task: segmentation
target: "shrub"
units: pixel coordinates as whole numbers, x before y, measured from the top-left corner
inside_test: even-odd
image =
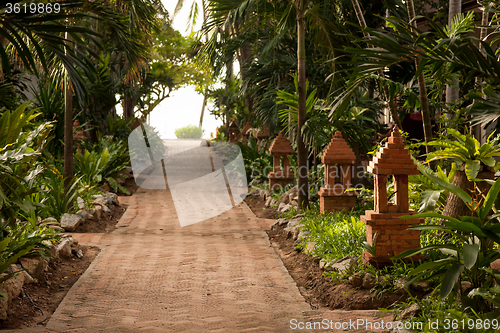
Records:
[[[345,214],[341,212],[335,212],[320,214],[318,208],[307,212],[305,217],[300,222],[305,226],[300,230],[309,232],[309,236],[308,241],[316,243],[314,250],[314,254],[322,258],[333,259],[339,259],[349,255],[354,256],[361,256],[363,249],[363,243],[366,239],[366,229],[364,224],[359,218],[359,214]],[[302,247],[307,244],[301,244]]]
[[[185,127],[179,128],[175,130],[175,134],[177,138],[193,138],[197,139],[202,137],[204,131],[200,127],[191,125]]]

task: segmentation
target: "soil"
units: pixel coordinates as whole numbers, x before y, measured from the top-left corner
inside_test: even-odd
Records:
[[[247,204],[252,210],[257,217],[261,218],[270,219],[274,219],[278,218],[278,214],[277,208],[270,208],[272,207],[266,208],[265,205],[265,200],[263,200],[260,196],[252,195],[248,195],[244,200]]]
[[[319,268],[319,260],[296,249],[292,238],[288,238],[286,232],[283,231],[285,226],[276,226],[271,230],[266,230],[271,244],[280,257],[284,265],[296,283],[300,292],[313,309],[335,310],[333,309],[354,310],[367,310],[383,308],[387,308],[396,302],[406,301],[410,297],[405,291],[401,291],[393,293],[384,293],[376,295],[369,290],[356,288],[347,283],[338,283],[330,280],[330,278],[323,276],[324,270]],[[255,196],[244,200],[258,217],[267,214],[262,209],[264,202],[260,197]],[[414,296],[421,298],[425,295],[422,293],[414,293]],[[272,214],[278,215],[276,211]]]
[[[124,193],[121,189],[118,189],[118,191],[116,194],[119,196],[126,196],[131,195],[136,192],[139,187],[136,183],[135,180],[136,179],[132,176],[128,176],[130,177],[126,178],[123,184],[120,185],[125,188],[130,194],[128,194]]]
[[[45,326],[52,315],[69,290],[90,265],[100,251],[98,247],[91,247],[79,245],[77,247],[82,250],[84,256],[79,259],[75,257],[68,259],[50,258],[47,270],[41,278],[36,282],[24,285],[23,289],[31,298],[36,305],[41,308],[47,318],[46,321],[39,310],[35,309],[28,297],[26,297],[23,291],[17,298],[12,300],[8,310],[8,318],[4,321],[0,321],[0,329],[18,329],[35,327],[37,322],[44,320],[43,323],[39,323],[38,326]]]

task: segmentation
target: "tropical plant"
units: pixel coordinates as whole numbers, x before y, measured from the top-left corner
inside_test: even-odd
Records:
[[[41,209],[41,213],[47,217],[53,217],[59,220],[63,214],[74,211],[73,205],[73,201],[81,189],[80,178],[75,177],[69,182],[69,187],[65,187],[65,182],[61,173],[56,169],[52,167],[44,171],[44,180],[41,185],[42,195],[44,198],[43,204],[45,205]]]
[[[498,136],[492,140],[493,132],[488,138],[486,142],[482,145],[474,136],[462,134],[456,130],[448,128],[447,131],[451,138],[443,138],[427,143],[428,145],[443,148],[427,155],[427,162],[444,159],[450,159],[456,162],[459,168],[456,172],[454,177],[453,184],[463,189],[474,190],[472,182],[480,174],[482,178],[493,179],[495,171],[500,170],[500,164],[495,161],[494,157],[500,156],[500,147],[498,144]],[[445,215],[455,217],[462,215],[469,214],[468,209],[459,198],[450,192],[443,213]],[[488,183],[483,182],[479,185],[482,191],[486,192],[489,187]]]
[[[470,305],[474,311],[481,311],[486,312],[495,310],[491,303],[496,302],[495,289],[492,283],[496,273],[490,269],[490,264],[500,257],[498,249],[500,245],[500,238],[498,234],[500,230],[500,221],[497,214],[491,214],[492,209],[496,212],[494,204],[500,191],[500,179],[498,179],[484,197],[479,192],[477,188],[472,197],[461,188],[447,183],[446,188],[462,199],[473,213],[473,216],[462,216],[455,218],[436,213],[422,213],[412,216],[412,218],[428,217],[441,220],[441,224],[415,226],[410,229],[419,230],[437,230],[459,239],[452,242],[446,242],[446,237],[444,243],[426,246],[422,248],[404,251],[392,259],[398,259],[411,256],[426,251],[435,249],[439,250],[446,256],[442,259],[426,262],[422,264],[411,272],[412,277],[408,284],[425,275],[429,279],[442,276],[440,292],[441,298],[446,298],[463,278],[467,278],[472,284],[473,291],[469,290],[466,294],[469,298],[462,297],[462,301]],[[427,174],[429,178],[443,186],[443,181],[433,175]]]
[[[60,239],[60,234],[53,229],[46,228],[44,225],[38,226],[33,226],[30,224],[13,229],[3,222],[0,226],[0,274],[3,274],[11,265],[16,263],[19,258],[31,255],[40,255],[45,256],[50,253],[50,248],[46,244]],[[16,276],[20,272],[11,272],[0,277],[0,283]],[[7,296],[4,292],[0,290],[0,295],[7,301]]]
[[[26,131],[25,128],[34,126],[31,121],[39,114],[34,114],[34,110],[26,111],[27,104],[24,104],[12,112],[8,110],[0,115],[0,177],[2,180],[0,183],[0,219],[4,219],[13,229],[17,216],[20,211],[26,213],[35,208],[28,197],[37,190],[33,185],[36,178],[43,170],[41,166],[37,164],[37,160],[49,140],[48,137],[50,131],[51,125],[47,123],[42,124],[30,131]]]

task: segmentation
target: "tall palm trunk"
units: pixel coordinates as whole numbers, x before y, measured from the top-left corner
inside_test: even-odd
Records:
[[[387,101],[388,108],[392,117],[394,122],[397,124],[399,128],[402,128],[400,119],[398,114],[396,105],[392,99],[391,101],[388,86],[384,83],[382,83],[382,88]],[[367,25],[358,0],[352,0],[353,5],[359,25],[363,28],[367,28]],[[365,38],[371,38],[367,32],[363,32]],[[384,77],[384,74],[382,70],[379,71],[379,76]]]
[[[225,127],[226,140],[229,140],[229,125],[231,118],[231,102],[229,96],[230,92],[229,91],[230,84],[232,80],[233,70],[233,66],[232,61],[229,61],[226,65],[226,76],[227,74],[226,81],[225,91],[227,98],[226,108],[225,125],[226,129]]]
[[[206,107],[207,101],[207,92],[205,92],[203,102],[202,107],[199,124],[199,127],[202,128],[204,113]],[[207,13],[207,8],[205,0],[202,0],[203,21],[204,23],[206,20]],[[209,34],[205,33],[205,43],[209,42],[208,41],[208,35]]]
[[[491,5],[491,3],[489,3],[484,7],[482,9],[482,17],[481,24],[482,26],[480,30],[480,41],[484,40],[487,34],[487,32],[488,28],[485,27],[489,25],[489,8]],[[475,137],[479,142],[483,143],[483,139],[482,130],[481,126],[479,124],[471,127],[470,131]],[[475,79],[476,84],[478,84],[482,82],[481,78],[476,77],[476,81]],[[478,48],[482,51],[483,51],[483,47],[481,43],[479,43]]]
[[[419,92],[420,97],[424,136],[425,142],[430,142],[433,136],[432,132],[431,117],[429,109],[428,99],[426,87],[425,80],[423,72],[421,72],[418,78]],[[413,0],[407,0],[407,5],[409,18],[410,22],[414,19],[415,15],[414,5]],[[415,61],[416,68],[418,68],[420,63],[420,59],[416,58]],[[426,152],[429,153],[432,151],[431,146],[426,146]],[[417,26],[416,21],[412,21],[412,25],[415,29]]]
[[[64,125],[64,162],[63,173],[65,188],[69,190],[69,185],[73,177],[73,111],[72,94],[71,83],[68,76],[67,71],[64,80],[65,102]],[[70,35],[66,32],[66,40],[71,39]],[[65,53],[68,53],[67,49],[65,49]]]
[[[455,104],[459,97],[459,79],[453,79],[452,84],[446,86],[446,105]],[[462,1],[460,0],[450,0],[449,5],[449,10],[448,25],[450,28],[454,17],[461,13]],[[448,116],[450,118],[453,116],[449,113]]]
[[[298,106],[297,148],[298,160],[298,204],[299,208],[304,209],[308,206],[308,193],[309,195],[308,182],[307,152],[302,135],[302,129],[305,123],[306,117],[306,78],[305,59],[306,55],[305,42],[305,25],[304,12],[301,10],[297,10],[297,22],[298,46],[297,50],[298,66],[298,93],[299,97]],[[302,8],[299,0],[299,9]]]

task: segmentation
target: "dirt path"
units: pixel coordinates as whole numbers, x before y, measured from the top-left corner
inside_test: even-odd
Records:
[[[271,246],[265,232],[275,221],[257,218],[245,203],[211,219],[185,227],[180,227],[172,199],[168,191],[139,189],[133,196],[119,199],[128,205],[128,209],[119,222],[116,230],[108,234],[74,234],[81,244],[98,246],[103,249],[94,262],[68,293],[53,315],[45,328],[29,329],[30,332],[256,332],[290,332],[314,327],[321,332],[369,332],[365,326],[352,326],[362,320],[371,322],[380,321],[375,311],[315,311],[303,298],[279,257]],[[383,332],[379,328],[372,332]]]
[[[76,236],[82,244],[100,245],[104,249],[96,260],[68,294],[48,323],[47,329],[96,332],[137,332],[141,331],[154,332],[240,332],[244,331],[267,332],[289,331],[290,319],[305,320],[304,312],[310,311],[310,307],[303,299],[279,258],[270,246],[265,231],[274,221],[256,218],[246,205],[241,205],[219,216],[203,222],[180,228],[169,192],[162,190],[139,190],[133,197],[122,198],[130,207],[117,225],[117,230],[109,234],[80,234]]]

